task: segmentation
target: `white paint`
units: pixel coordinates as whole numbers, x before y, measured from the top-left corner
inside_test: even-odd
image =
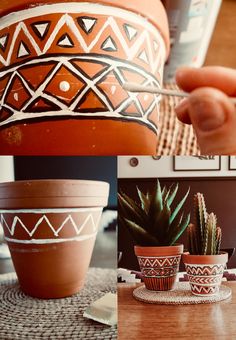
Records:
[[[0,38],[0,44],[4,49],[5,47],[5,45],[7,40],[7,36],[4,36]]]
[[[70,90],[70,86],[69,82],[65,81],[62,81],[59,85],[60,90],[64,92],[68,92]]]
[[[14,96],[14,100],[18,102],[19,100],[19,94],[18,93],[14,93],[13,98]]]
[[[112,86],[111,87],[111,91],[112,95],[114,95],[116,91],[117,87],[114,85]]]
[[[113,42],[111,38],[109,37],[104,43],[102,48],[103,50],[110,49],[114,51],[118,50],[116,48],[116,47]]]
[[[5,240],[8,242],[22,244],[55,244],[67,242],[73,242],[75,241],[80,242],[93,238],[95,238],[97,234],[97,231],[96,233],[85,235],[75,237],[71,238],[52,239],[40,239],[24,240],[14,239],[6,237],[5,236]]]
[[[147,101],[149,99],[149,95],[147,93],[144,97],[144,101]]]
[[[159,46],[157,42],[154,40],[153,44],[154,46],[154,51],[157,52]]]
[[[41,24],[37,24],[33,26],[37,29],[37,30],[39,33],[41,37],[43,37],[48,27],[49,23],[45,23]]]
[[[0,209],[0,214],[10,213],[11,214],[19,214],[17,213],[24,214],[30,213],[33,214],[39,214],[58,213],[76,213],[83,212],[81,213],[88,212],[96,212],[102,211],[103,208],[101,207],[91,207],[86,208],[69,208],[71,209],[65,208],[60,208],[38,209],[14,209],[16,210],[8,209]],[[0,166],[1,164],[1,159],[5,157],[8,158],[14,158],[10,156],[0,156]]]
[[[94,19],[90,19],[86,18],[88,19],[82,19],[83,23],[84,23],[85,29],[87,33],[92,29],[96,22],[96,20]]]
[[[134,28],[128,25],[126,27],[129,38],[131,40],[134,38],[137,33],[137,30]]]
[[[14,181],[14,160],[13,156],[0,156],[0,182],[9,182]]]
[[[74,47],[73,46],[73,45],[69,39],[68,36],[64,36],[66,37],[57,44],[60,46]]]
[[[30,55],[29,54],[29,52],[28,52],[23,44],[24,43],[21,43],[19,49],[18,56],[19,58],[22,57]]]
[[[148,64],[148,58],[145,50],[139,55],[139,59],[143,61]]]
[[[158,131],[153,123],[148,120],[148,116],[157,104],[158,106],[161,97],[156,95],[155,100],[148,110],[149,111],[144,112],[137,98],[137,94],[129,93],[129,97],[115,110],[113,110],[106,98],[99,90],[96,85],[102,78],[112,70],[114,70],[119,77],[122,84],[127,82],[119,71],[119,67],[124,67],[141,75],[148,80],[143,84],[146,85],[151,84],[160,88],[159,82],[150,74],[140,69],[135,65],[130,64],[128,65],[121,60],[113,60],[104,56],[97,57],[88,55],[73,57],[70,56],[66,57],[51,57],[40,59],[27,61],[23,66],[29,66],[55,61],[59,63],[55,69],[40,87],[32,94],[31,92],[32,98],[20,112],[15,110],[14,114],[6,120],[0,123],[0,127],[16,121],[20,121],[24,119],[32,119],[42,117],[70,116],[75,117],[84,116],[88,117],[89,113],[79,113],[74,111],[75,108],[83,95],[91,88],[108,107],[108,111],[104,112],[90,113],[93,117],[121,118],[130,121],[141,121],[152,128],[157,132]],[[64,104],[49,95],[43,94],[43,91],[54,76],[57,71],[63,64],[65,66],[85,81],[87,85],[78,98],[73,102],[69,108]],[[97,78],[91,80],[87,78],[68,62],[72,59],[98,61],[110,64],[109,69],[100,74]],[[38,113],[25,113],[24,110],[31,102],[39,96],[46,98],[60,107],[62,111],[57,111]],[[130,103],[134,101],[139,108],[142,118],[138,117],[123,116],[119,113]],[[11,79],[13,79],[15,74],[19,76],[18,70],[22,67],[14,66],[14,67],[0,73],[0,77],[3,77],[13,72]],[[4,103],[5,95],[8,88],[7,87],[0,103],[0,105]],[[8,85],[10,87],[10,81]]]

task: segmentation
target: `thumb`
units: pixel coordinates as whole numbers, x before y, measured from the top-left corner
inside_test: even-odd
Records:
[[[191,122],[196,133],[198,141],[202,154],[209,155],[229,155],[236,154],[236,110],[234,105],[230,99],[223,93],[217,89],[209,88],[201,88],[192,92],[188,100],[188,107],[187,111]]]

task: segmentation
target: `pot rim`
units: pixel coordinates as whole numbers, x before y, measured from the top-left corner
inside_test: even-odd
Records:
[[[159,31],[165,43],[166,49],[166,61],[168,57],[170,52],[170,40],[169,27],[167,15],[164,6],[160,0],[147,0],[137,5],[137,0],[130,0],[125,2],[122,0],[116,0],[116,4],[110,0],[98,0],[96,3],[103,5],[121,8],[126,10],[131,11],[144,18],[149,20]],[[77,2],[92,3],[96,1],[92,0],[52,0],[14,0],[14,2],[9,0],[1,0],[0,18],[9,14],[13,12],[21,11],[26,9],[33,8],[36,6],[49,5],[56,3],[69,3]]]
[[[180,255],[183,253],[184,245],[182,244],[174,244],[176,245],[168,246],[144,246],[137,246],[139,245],[134,246],[135,254],[137,256],[159,256],[159,255],[163,256]]]
[[[0,183],[0,209],[48,208],[61,208],[68,207],[72,208],[77,207],[95,207],[99,206],[103,207],[107,205],[109,192],[109,183],[103,181],[59,179],[47,179],[45,180],[26,180]]]
[[[228,253],[223,251],[219,253],[221,254],[211,255],[195,255],[191,254],[188,252],[184,252],[182,255],[182,261],[186,264],[223,264],[227,262],[228,260]]]

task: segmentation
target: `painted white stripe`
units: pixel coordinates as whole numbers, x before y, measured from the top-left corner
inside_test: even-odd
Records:
[[[11,243],[26,244],[49,244],[58,243],[71,242],[75,241],[80,242],[93,238],[95,238],[97,234],[97,232],[92,234],[87,235],[79,236],[71,238],[51,239],[39,239],[25,240],[13,239],[6,237],[5,238],[6,241]]]

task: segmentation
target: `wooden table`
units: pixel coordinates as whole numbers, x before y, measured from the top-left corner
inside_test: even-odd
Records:
[[[122,283],[118,284],[119,310],[119,325],[118,330],[119,334],[118,339],[120,340],[143,339],[147,340],[152,339],[186,339],[209,340],[214,339],[231,340],[236,339],[236,282],[224,282],[224,284],[230,287],[233,293],[231,300],[228,300],[212,304],[186,305],[179,306],[155,305],[143,303],[135,300],[132,295],[133,291],[139,284],[126,284]]]
[[[228,67],[236,68],[236,14],[236,0],[223,0],[219,15],[214,32],[208,52],[206,60],[204,65],[220,65]]]

